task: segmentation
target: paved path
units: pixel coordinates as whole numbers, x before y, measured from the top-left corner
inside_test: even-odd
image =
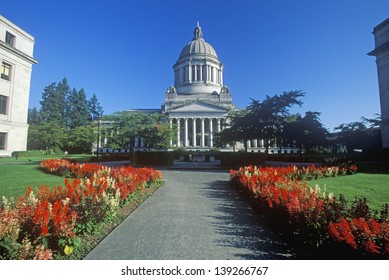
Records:
[[[140,259],[177,259],[181,260],[212,259],[284,259],[292,256],[288,251],[285,245],[274,241],[270,232],[262,226],[257,216],[252,209],[247,206],[228,185],[229,174],[225,171],[163,170],[164,178],[166,183],[140,206],[93,250],[87,255],[85,259],[121,260]]]

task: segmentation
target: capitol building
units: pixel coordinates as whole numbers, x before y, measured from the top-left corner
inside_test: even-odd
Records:
[[[128,112],[152,114],[153,113],[167,114],[171,127],[177,127],[177,132],[176,139],[171,141],[171,147],[179,148],[191,151],[207,151],[216,147],[224,151],[233,151],[245,149],[243,143],[236,143],[234,147],[230,146],[221,147],[217,147],[217,141],[216,136],[223,128],[228,127],[228,115],[230,111],[237,110],[232,101],[232,95],[228,87],[224,84],[223,75],[224,67],[219,58],[214,48],[204,39],[202,29],[198,22],[193,33],[193,37],[191,41],[185,45],[180,53],[177,62],[173,65],[174,75],[174,84],[168,87],[165,95],[165,99],[160,109],[136,109],[128,110]],[[265,152],[264,140],[260,139],[247,140],[246,146],[250,149],[250,152]],[[133,146],[135,150],[142,150],[147,148],[142,138],[136,138]],[[111,152],[113,149],[103,148],[101,152]],[[107,143],[107,139],[105,138],[100,145],[101,148]],[[278,149],[275,147],[270,150],[271,154]],[[109,121],[105,124],[109,126]],[[287,148],[289,153],[290,148]]]
[[[131,109],[126,112],[150,114],[159,113],[167,115],[171,126],[177,127],[177,134],[171,142],[171,147],[192,151],[207,151],[216,147],[224,151],[236,151],[245,149],[245,144],[238,142],[233,146],[217,147],[217,141],[216,136],[223,128],[228,127],[228,116],[230,111],[238,110],[232,101],[232,95],[228,87],[224,84],[223,75],[224,68],[214,48],[204,39],[202,29],[198,22],[193,33],[193,39],[181,50],[177,62],[173,65],[174,75],[174,84],[167,88],[164,101],[160,109]],[[264,139],[252,139],[245,143],[250,152],[265,152]],[[147,150],[147,144],[139,137],[134,140],[132,147],[136,150]],[[104,147],[108,143],[106,135],[96,147],[102,147],[99,151],[110,153],[113,149]],[[288,147],[280,149],[282,153],[297,152],[297,149]],[[269,153],[277,152],[279,148],[271,146]],[[105,121],[104,125],[108,128],[112,125],[112,121]],[[126,152],[127,148],[121,151]]]
[[[228,112],[236,107],[232,104],[232,96],[228,88],[223,82],[223,65],[220,61],[215,50],[209,43],[204,40],[202,30],[198,22],[194,32],[193,38],[182,50],[177,61],[173,66],[174,72],[174,85],[169,87],[166,92],[165,101],[162,106],[162,113],[167,114],[171,125],[176,125],[178,129],[177,134],[177,140],[172,145],[176,147],[193,148],[211,148],[215,146],[214,136],[214,132],[219,132],[225,123]]]

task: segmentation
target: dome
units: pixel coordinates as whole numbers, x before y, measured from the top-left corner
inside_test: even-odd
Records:
[[[192,40],[183,48],[181,52],[178,60],[179,60],[186,57],[187,56],[195,54],[208,55],[213,56],[217,58],[217,56],[216,52],[213,47],[202,38],[202,32],[201,28],[198,22],[197,26],[194,31],[194,36]]]

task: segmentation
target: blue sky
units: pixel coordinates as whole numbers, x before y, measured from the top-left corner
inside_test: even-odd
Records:
[[[309,111],[319,111],[324,125],[331,130],[340,124],[360,120],[360,116],[371,117],[380,110],[377,75],[375,59],[366,54],[374,48],[373,28],[389,16],[389,0],[330,0],[324,1],[294,0],[264,1],[200,0],[192,1],[166,0],[127,1],[121,0],[99,1],[86,1],[12,0],[1,4],[0,13],[35,37],[34,56],[40,63],[33,66],[31,85],[30,107],[39,107],[43,88],[66,77],[72,87],[84,88],[90,98],[94,92],[103,106],[105,114],[132,108],[159,108],[163,102],[166,89],[173,84],[173,67],[182,49],[193,38],[193,31],[199,19],[203,31],[204,39],[214,47],[224,67],[224,82],[230,89],[233,95],[233,101],[240,109],[250,104],[250,98],[262,100],[266,95],[280,94],[284,91],[299,90],[306,92],[303,106],[294,110],[302,113]]]

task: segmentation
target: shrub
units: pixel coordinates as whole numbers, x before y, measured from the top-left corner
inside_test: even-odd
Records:
[[[45,154],[45,151],[39,150],[31,150],[27,151],[16,151],[12,152],[12,156],[15,157],[30,157],[41,156]]]

